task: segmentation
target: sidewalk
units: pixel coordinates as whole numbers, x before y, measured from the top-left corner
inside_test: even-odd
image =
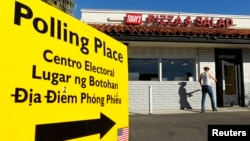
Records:
[[[177,114],[182,113],[180,114],[187,113],[200,113],[200,109],[193,109],[179,110],[175,109],[177,110],[152,110],[152,113],[149,113],[149,111],[141,111],[131,112],[130,115],[137,114]],[[245,107],[233,106],[231,107],[217,107],[218,111],[216,112],[233,112],[246,111],[250,111],[250,107]],[[214,112],[210,109],[205,111],[207,112],[205,113],[210,112]]]
[[[218,108],[218,112],[206,111],[206,113],[200,113],[200,109],[186,110],[175,110],[155,111],[151,114],[138,114],[130,115],[129,128],[130,126],[129,135],[129,141],[208,141],[208,125],[249,125],[250,121],[250,108],[246,107],[238,107],[234,106],[232,107],[228,107]],[[233,137],[235,141],[238,138]]]

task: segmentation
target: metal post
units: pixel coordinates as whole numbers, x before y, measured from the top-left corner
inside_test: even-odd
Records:
[[[153,103],[152,98],[153,100],[152,95],[152,86],[149,86],[149,114],[152,114],[153,112],[153,105],[152,107]]]

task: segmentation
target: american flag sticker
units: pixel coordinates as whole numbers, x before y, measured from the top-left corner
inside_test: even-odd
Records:
[[[118,134],[117,141],[128,141],[128,127],[123,127],[125,128],[119,128],[118,130]]]

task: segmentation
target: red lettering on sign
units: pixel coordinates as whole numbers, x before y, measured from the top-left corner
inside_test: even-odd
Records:
[[[159,24],[159,19],[160,19],[157,14],[154,19],[154,23]]]
[[[168,17],[167,25],[171,26],[173,22],[174,16],[168,15],[170,16],[166,16]]]
[[[127,13],[126,16],[126,24],[134,24],[135,25],[142,24],[142,14],[132,13]]]
[[[147,24],[152,25],[159,25],[176,26],[191,26],[193,25],[201,27],[228,27],[233,26],[233,20],[230,18],[219,18],[217,21],[213,18],[215,17],[206,17],[198,16],[192,20],[191,17],[192,16],[185,16],[187,17],[182,19],[182,17],[181,16],[163,15],[155,15],[149,14],[147,18]]]
[[[154,15],[148,15],[147,22],[148,23],[153,23],[155,18]]]
[[[197,16],[195,20],[195,25],[198,26],[202,26],[202,17],[201,16]]]
[[[218,27],[225,27],[225,20],[224,22],[223,18],[220,18],[218,21],[218,25],[217,23]]]
[[[230,18],[226,18],[225,22],[226,21],[225,25],[226,23],[226,27],[234,26],[233,25],[233,20]]]
[[[165,20],[166,20],[166,16],[165,15],[161,15],[161,18],[159,24],[163,25]]]
[[[210,21],[211,25],[209,26],[216,27],[218,25],[215,23],[214,22],[214,18],[212,17]]]
[[[181,16],[165,15],[157,15],[149,14],[146,21],[148,25],[149,24],[154,25],[159,25],[178,26],[191,26],[193,25],[201,27],[223,27],[221,28],[233,26],[233,20],[230,18],[220,18],[217,20],[214,19],[214,17],[206,17],[198,16],[192,20],[191,16],[185,16],[187,17],[182,19],[182,17]],[[127,13],[126,16],[126,24],[132,24],[137,25],[142,24],[142,14],[134,13]]]
[[[185,22],[186,27],[187,26],[191,26],[192,25],[192,21],[190,16],[187,16]]]
[[[182,24],[182,20],[180,16],[176,16],[178,17],[175,19],[175,25],[177,26]]]
[[[208,27],[210,27],[211,26],[210,21],[208,17],[205,17],[204,21],[203,19],[203,26]]]

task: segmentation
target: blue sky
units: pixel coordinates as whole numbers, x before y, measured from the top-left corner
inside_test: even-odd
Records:
[[[218,14],[241,15],[249,15],[250,17],[250,0],[73,0],[76,4],[75,14],[74,16],[80,20],[81,14],[80,10],[83,9],[109,9],[130,10],[158,11],[175,12],[184,12],[195,13]]]

